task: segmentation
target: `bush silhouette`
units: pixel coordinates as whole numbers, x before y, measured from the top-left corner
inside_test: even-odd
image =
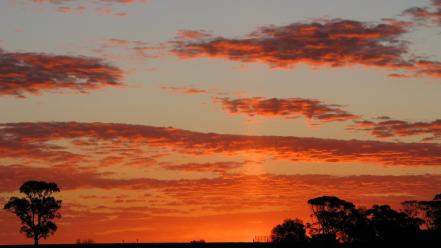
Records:
[[[306,239],[306,232],[305,227],[302,221],[298,219],[286,219],[283,223],[276,226],[272,229],[271,234],[271,239],[273,243],[282,244],[286,244],[305,243]]]

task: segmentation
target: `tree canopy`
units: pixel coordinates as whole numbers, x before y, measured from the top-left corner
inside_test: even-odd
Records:
[[[61,200],[56,200],[52,195],[52,194],[60,191],[56,183],[40,181],[27,181],[19,188],[20,192],[24,194],[24,197],[11,197],[8,202],[4,205],[4,209],[13,213],[20,218],[21,222],[20,232],[24,233],[29,238],[33,238],[35,246],[38,246],[38,243],[41,238],[45,239],[56,232],[57,226],[53,220],[61,217],[58,211],[61,207]]]
[[[339,198],[335,196],[322,196],[311,199],[306,202],[311,206],[312,214],[312,223],[307,223],[305,227],[300,219],[288,219],[273,228],[271,233],[271,237],[274,243],[284,244],[289,243],[293,243],[298,240],[302,240],[306,247],[337,247],[340,243],[353,244],[353,247],[378,247],[384,245],[388,246],[393,245],[404,245],[413,244],[417,246],[428,247],[432,244],[441,242],[441,236],[439,232],[441,225],[441,194],[437,194],[431,201],[409,201],[403,202],[404,209],[400,210],[396,210],[388,205],[374,205],[369,208],[358,208],[351,202]]]
[[[355,205],[352,203],[341,199],[335,196],[322,196],[308,200],[308,204],[312,207],[311,208],[315,222],[310,224],[309,226],[313,234],[318,234],[338,237],[342,240],[344,238],[345,230],[351,215],[355,209]]]
[[[294,243],[304,243],[306,240],[306,232],[305,227],[302,221],[298,219],[286,219],[283,223],[276,226],[272,229],[271,236],[272,241],[275,243],[289,244]]]

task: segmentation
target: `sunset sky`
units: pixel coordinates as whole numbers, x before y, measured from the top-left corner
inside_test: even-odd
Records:
[[[287,218],[299,218],[311,222],[307,200],[322,195],[333,195],[369,208],[373,203],[389,204],[398,208],[401,201],[431,199],[441,188],[441,0],[63,0],[0,0],[0,206],[4,204],[25,180],[36,179],[56,182],[62,190],[57,196],[64,201],[57,233],[42,243],[72,243],[79,239],[92,239],[98,242],[184,242],[203,239],[207,241],[252,241],[255,236],[268,235],[272,227]],[[0,244],[33,243],[18,232],[19,220],[11,213],[0,211]]]

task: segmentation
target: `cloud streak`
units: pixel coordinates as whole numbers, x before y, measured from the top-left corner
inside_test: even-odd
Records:
[[[57,12],[65,14],[73,14],[71,13],[80,14],[84,14],[91,6],[95,13],[99,15],[103,15],[119,17],[123,17],[128,15],[128,13],[123,11],[119,11],[115,9],[115,5],[120,5],[116,7],[125,6],[136,4],[144,4],[148,2],[148,0],[92,0],[88,1],[84,0],[16,0],[14,1],[25,3],[41,4],[52,5],[55,7]]]
[[[326,104],[314,99],[294,98],[273,98],[253,97],[251,98],[241,98],[237,99],[223,98],[215,98],[215,102],[220,103],[225,111],[232,114],[241,114],[251,116],[278,117],[287,118],[295,118],[302,116],[308,119],[318,120],[324,122],[336,122],[352,120],[359,117],[341,109],[341,105],[330,104]]]
[[[441,67],[440,62],[421,58],[409,52],[407,42],[400,38],[409,31],[412,23],[388,19],[378,24],[351,20],[331,19],[312,22],[297,22],[284,26],[264,26],[242,37],[235,38],[207,35],[198,35],[201,31],[193,31],[196,33],[190,39],[183,35],[175,41],[171,52],[181,59],[205,58],[217,58],[248,63],[253,62],[264,63],[273,68],[291,68],[300,64],[307,64],[314,67],[340,67],[361,66],[381,68],[390,71],[390,77],[396,78],[425,77],[441,78]],[[392,72],[400,69],[406,73]],[[441,6],[438,2],[436,6]]]
[[[130,226],[136,229],[145,226],[145,220],[149,219],[149,228],[141,232],[148,237],[152,236],[159,239],[153,241],[165,241],[176,233],[177,241],[185,240],[185,236],[195,232],[195,229],[188,230],[198,218],[210,219],[197,224],[204,224],[204,229],[211,223],[217,223],[210,230],[220,230],[232,227],[236,232],[244,228],[265,233],[281,219],[294,216],[307,219],[309,212],[306,201],[319,195],[334,194],[362,206],[369,206],[375,203],[398,205],[401,201],[415,199],[419,200],[432,197],[441,186],[441,179],[439,175],[399,176],[349,176],[341,177],[322,175],[230,175],[209,179],[181,180],[154,180],[147,178],[133,178],[119,179],[91,173],[80,173],[76,170],[56,168],[35,168],[18,166],[0,166],[0,193],[8,195],[17,188],[26,179],[57,180],[62,190],[60,194],[64,202],[63,217],[59,222],[62,227],[51,242],[57,242],[68,239],[87,238],[91,235],[95,238],[113,241],[115,233],[128,237],[139,238],[139,232],[131,231],[124,226]],[[11,233],[11,224],[16,222],[13,216],[2,212],[0,216],[0,223],[10,223],[9,225],[0,225],[0,241],[10,240],[11,235],[15,235],[20,240],[17,232]],[[186,233],[182,229],[172,230],[164,222],[170,222],[172,227],[181,221],[186,228]],[[225,237],[205,236],[204,230],[199,229],[198,235],[220,239]],[[164,232],[166,227],[168,236],[156,236],[152,234]],[[269,226],[261,226],[256,230],[255,223],[264,223]],[[247,239],[243,234],[239,234],[235,240]],[[71,230],[78,230],[85,232],[75,232],[73,238]],[[89,224],[92,220],[94,224],[92,229]],[[259,216],[250,219],[253,214]],[[115,189],[119,192],[116,196]]]
[[[407,32],[405,23],[394,21],[375,25],[356,21],[335,19],[309,23],[299,22],[284,26],[270,26],[262,27],[242,38],[232,39],[221,37],[211,37],[189,41],[178,41],[173,52],[181,58],[216,57],[245,62],[261,62],[274,67],[287,67],[305,63],[317,66],[324,66],[337,67],[355,64],[371,66],[395,68],[409,66],[408,62],[403,59],[402,55],[407,52],[405,45],[398,40],[399,36]]]
[[[213,172],[221,174],[224,174],[232,170],[238,169],[247,164],[247,161],[241,162],[235,162],[232,161],[228,162],[222,162],[200,163],[189,163],[181,164],[165,163],[161,164],[162,167],[168,170],[180,171],[201,172]]]
[[[342,105],[332,104],[327,104],[315,99],[295,98],[270,98],[258,97],[236,98],[224,97],[231,95],[239,95],[244,93],[238,92],[232,93],[216,90],[209,90],[192,87],[161,86],[160,89],[167,92],[175,94],[194,95],[211,95],[212,99],[215,104],[221,105],[224,111],[230,114],[251,116],[272,117],[290,119],[302,117],[312,120],[317,120],[323,122],[340,122],[359,119],[359,116],[350,113],[342,109]]]
[[[145,63],[147,59],[155,59],[163,57],[167,54],[167,44],[163,43],[158,44],[154,45],[142,41],[136,40],[130,40],[113,38],[106,40],[93,50],[99,57],[105,58],[113,61],[114,60],[119,62],[124,61],[131,63],[133,63],[133,61]]]
[[[171,93],[180,94],[194,95],[203,94],[210,94],[210,92],[208,90],[196,88],[194,87],[183,87],[165,86],[161,86],[160,89]]]
[[[222,106],[224,111],[233,115],[243,115],[253,117],[273,117],[289,119],[303,117],[309,120],[315,120],[323,123],[332,122],[336,122],[353,121],[345,130],[352,131],[368,131],[373,137],[380,138],[395,138],[417,136],[429,136],[422,139],[424,142],[441,140],[441,120],[437,120],[430,122],[411,122],[400,120],[394,120],[389,117],[385,116],[368,120],[362,119],[362,116],[350,113],[343,109],[341,105],[333,104],[327,104],[315,99],[295,98],[269,98],[259,97],[237,98],[214,96],[216,92],[198,88],[190,87],[184,87],[162,86],[161,89],[165,91],[177,94],[196,95],[212,95],[213,102]],[[223,95],[230,95],[224,91]]]
[[[188,240],[188,235],[195,232],[204,237],[226,241],[231,238],[211,236],[193,222],[203,218],[205,225],[217,224],[209,230],[234,229],[234,240],[248,240],[247,235],[239,232],[243,229],[265,232],[282,219],[293,215],[306,219],[309,214],[306,203],[308,199],[325,194],[333,194],[365,206],[375,203],[397,204],[403,200],[428,198],[433,196],[441,186],[440,175],[383,176],[277,175],[264,172],[247,174],[245,169],[252,169],[260,165],[252,153],[271,161],[286,160],[293,162],[319,161],[328,166],[339,166],[335,162],[351,162],[376,163],[385,165],[432,166],[441,166],[441,145],[428,143],[401,143],[304,138],[293,137],[232,135],[186,131],[182,129],[112,123],[38,122],[34,123],[12,123],[0,124],[0,204],[24,181],[32,179],[37,180],[56,181],[62,189],[61,197],[66,205],[60,225],[64,227],[51,242],[60,242],[67,239],[88,238],[93,235],[97,242],[101,240],[112,241],[116,232],[125,237],[139,238],[139,228],[145,227],[145,219],[149,220],[149,229],[141,229],[144,235],[156,237],[155,241],[167,241],[172,233],[178,242]],[[1,223],[15,223],[15,219],[0,212],[0,241],[21,240],[16,232],[12,233],[10,225],[1,225]],[[185,226],[194,228],[185,233],[180,229],[172,231],[168,228],[167,236],[159,236],[164,231],[164,223],[175,223],[180,221]],[[164,171],[168,173],[183,173],[173,179],[161,178]],[[205,177],[191,178],[185,177],[186,173],[203,173]],[[83,231],[72,234],[66,230],[78,230]],[[93,228],[84,223],[96,222]],[[255,223],[266,223],[257,228]],[[155,173],[145,170],[153,168]],[[181,162],[177,157],[185,157]]]
[[[233,156],[254,153],[262,154],[269,158],[283,160],[294,161],[332,163],[359,162],[389,165],[428,166],[441,166],[441,145],[429,143],[399,143],[372,141],[346,140],[295,137],[289,136],[251,136],[193,132],[180,129],[137,125],[105,123],[47,122],[45,123],[14,123],[1,125],[0,136],[2,140],[22,145],[32,145],[36,152],[58,152],[59,147],[53,148],[49,145],[63,140],[71,142],[85,148],[100,146],[110,149],[132,149],[135,155],[139,149],[146,148],[164,150],[190,155],[213,155],[218,154],[228,156]]]
[[[404,11],[403,14],[409,15],[414,17],[416,19],[422,21],[429,21],[439,25],[441,25],[441,1],[439,0],[431,0],[431,7],[416,7],[410,8]]]
[[[86,173],[75,170],[59,168],[44,168],[15,165],[11,166],[0,166],[0,192],[13,192],[25,180],[31,178],[45,180],[58,180],[62,189],[66,191],[90,189],[119,189],[125,197],[113,196],[109,199],[131,199],[129,191],[138,191],[142,193],[146,191],[157,191],[168,198],[159,197],[155,200],[172,199],[180,204],[168,207],[177,208],[191,204],[202,208],[212,206],[223,207],[223,212],[233,212],[238,209],[243,208],[253,209],[257,206],[261,207],[266,206],[271,207],[282,206],[287,207],[292,206],[292,201],[300,199],[305,201],[310,197],[322,194],[332,193],[356,200],[363,200],[367,202],[378,201],[383,201],[385,197],[396,195],[401,199],[418,198],[435,193],[441,184],[441,177],[437,175],[385,176],[371,176],[367,175],[353,176],[305,175],[279,175],[269,174],[253,175],[229,174],[209,179],[191,179],[161,180],[142,177],[120,179],[97,173]],[[234,204],[236,207],[225,208],[230,204]],[[239,194],[225,194],[225,192],[236,192]],[[148,195],[146,195],[146,200],[153,200]],[[247,194],[249,202],[243,200]]]
[[[356,131],[368,131],[372,136],[380,138],[400,137],[421,136],[428,136],[424,138],[423,137],[423,141],[432,141],[441,140],[441,120],[437,120],[430,122],[410,122],[399,120],[394,120],[386,117],[386,120],[380,121],[372,121],[364,120],[356,121],[355,124],[348,128],[349,130]]]
[[[85,93],[91,90],[99,89],[105,87],[122,85],[121,80],[123,73],[120,69],[110,65],[99,59],[95,58],[76,56],[66,56],[38,53],[7,52],[0,49],[0,95],[11,95],[19,97],[23,97],[27,94],[39,94],[50,91],[69,90],[81,93]]]

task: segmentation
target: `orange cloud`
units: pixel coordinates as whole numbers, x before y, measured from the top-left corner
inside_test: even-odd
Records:
[[[211,34],[204,30],[179,30],[177,33],[179,39],[194,40],[207,38],[211,37]]]
[[[224,174],[232,170],[240,168],[247,163],[247,161],[241,162],[235,162],[232,161],[228,162],[224,162],[202,163],[190,163],[180,164],[164,163],[160,164],[162,167],[168,170],[182,171],[205,172],[213,172],[217,173]]]
[[[256,97],[232,99],[228,97],[212,97],[214,102],[221,105],[225,111],[231,114],[237,114],[250,116],[277,117],[289,119],[302,116],[310,120],[317,120],[323,122],[334,122],[351,121],[354,123],[347,128],[348,131],[368,131],[376,138],[403,137],[429,135],[431,137],[425,137],[422,141],[433,141],[441,139],[441,120],[437,120],[430,122],[415,122],[415,123],[399,120],[391,120],[390,117],[384,116],[376,118],[376,121],[364,120],[359,116],[348,112],[342,109],[341,105],[333,104],[326,104],[318,100],[313,99],[295,98],[270,98]],[[217,92],[191,87],[184,87],[162,86],[161,89],[172,93],[193,95],[194,94],[214,94]],[[427,69],[425,73],[438,73],[441,77],[441,65],[437,69],[438,63],[428,62],[419,62],[421,67],[431,68],[432,67],[437,68],[431,70]],[[395,77],[405,77],[401,75],[392,75]],[[229,93],[223,93],[225,96]]]
[[[295,118],[302,116],[308,119],[314,119],[326,122],[344,121],[356,119],[359,117],[343,110],[342,110],[340,105],[330,104],[325,104],[317,100],[300,98],[271,98],[271,99],[259,97],[254,97],[252,98],[241,98],[237,99],[223,98],[215,98],[215,101],[221,104],[225,111],[234,114],[242,114],[250,116],[282,117],[285,118]]]
[[[274,159],[309,162],[352,162],[373,163],[387,165],[436,166],[441,165],[441,146],[437,144],[425,143],[399,143],[372,141],[346,140],[311,138],[305,138],[286,136],[251,136],[193,132],[180,129],[136,125],[105,123],[48,122],[44,123],[13,123],[1,125],[0,136],[3,141],[15,142],[21,145],[30,145],[37,147],[41,145],[41,149],[34,148],[37,152],[45,151],[58,152],[59,148],[51,148],[50,144],[62,141],[77,141],[85,149],[92,147],[101,147],[102,152],[116,151],[126,154],[138,154],[140,149],[146,148],[192,155],[212,155],[217,154],[229,156],[252,153],[258,153]]]
[[[418,68],[416,71],[416,75],[424,75],[439,78],[441,78],[441,62],[425,60],[420,60],[416,62],[416,68]]]
[[[113,189],[115,188],[136,190],[145,187],[161,187],[167,185],[167,181],[145,178],[129,179],[111,178],[112,173],[102,173],[94,171],[81,171],[77,168],[49,167],[32,167],[20,165],[14,165],[6,166],[2,165],[0,168],[0,178],[2,179],[0,183],[0,192],[11,192],[17,190],[23,182],[31,179],[51,181],[59,182],[59,185],[65,190],[70,190],[90,188]]]
[[[243,207],[252,208],[259,206],[263,207],[292,206],[292,200],[297,200],[296,193],[303,198],[312,197],[322,194],[337,194],[354,201],[362,202],[385,201],[388,196],[403,199],[429,197],[434,195],[441,184],[441,175],[380,176],[363,175],[359,176],[300,175],[284,175],[264,174],[256,175],[228,174],[213,178],[165,180],[153,179],[140,175],[136,178],[119,178],[101,173],[81,172],[75,169],[57,168],[29,167],[20,165],[0,166],[0,193],[15,191],[24,180],[31,179],[58,181],[62,189],[67,192],[85,189],[119,189],[123,196],[112,195],[108,198],[112,201],[116,199],[130,199],[133,192],[139,192],[143,193],[146,201],[154,200],[142,192],[151,190],[158,190],[167,196],[164,200],[172,199],[179,202],[175,207],[186,206],[193,204],[207,208],[215,206],[224,207],[238,205],[234,208],[224,208],[224,213],[236,211]],[[249,195],[249,202],[242,201],[243,194]],[[242,189],[243,191],[237,195],[227,194],[225,192],[238,192]],[[98,197],[81,197],[85,199]]]
[[[431,0],[432,6],[430,7],[426,7],[420,8],[422,7],[416,7],[410,8],[404,11],[403,13],[412,16],[418,20],[425,21],[429,20],[437,24],[441,24],[441,1],[439,0]]]
[[[65,56],[37,53],[29,53],[7,52],[0,50],[0,95],[12,95],[22,97],[27,93],[32,94],[39,94],[43,92],[66,89],[82,93],[93,90],[105,87],[122,85],[120,81],[123,74],[121,70],[105,63],[99,59],[86,57],[74,56]]]
[[[338,67],[356,64],[389,68],[406,67],[410,64],[401,56],[407,52],[405,45],[396,39],[406,31],[407,23],[392,21],[375,25],[356,21],[335,19],[309,23],[295,23],[285,26],[272,26],[262,27],[242,38],[234,39],[219,37],[204,37],[200,39],[187,41],[177,41],[173,52],[181,58],[216,57],[245,62],[262,62],[275,67],[287,67],[305,63],[313,65]]]
[[[405,137],[414,136],[429,135],[429,137],[426,137],[422,140],[427,141],[441,140],[441,120],[437,120],[430,122],[410,122],[399,120],[388,119],[381,121],[377,122],[373,121],[356,121],[354,125],[349,128],[349,130],[364,131],[370,132],[373,136],[381,138],[394,137]]]
[[[407,32],[412,23],[389,19],[379,24],[375,24],[351,20],[332,19],[313,22],[298,22],[283,26],[264,26],[241,38],[229,38],[207,35],[196,35],[190,39],[183,35],[173,42],[171,52],[180,58],[187,59],[206,57],[213,58],[219,58],[243,62],[258,62],[267,64],[272,67],[290,68],[299,64],[308,64],[315,67],[340,67],[358,65],[382,68],[388,70],[405,70],[408,75],[400,73],[391,73],[390,76],[395,78],[427,76],[425,77],[441,78],[441,62],[420,59],[409,53],[406,42],[399,39]],[[198,34],[200,31],[193,31]],[[440,6],[438,2],[436,6]]]
[[[267,234],[275,224],[288,217],[299,217],[307,221],[310,213],[306,201],[317,196],[331,194],[353,202],[360,206],[369,206],[375,203],[390,204],[396,207],[404,200],[419,200],[431,198],[441,186],[441,177],[437,175],[399,176],[350,176],[340,177],[321,175],[231,175],[210,179],[180,180],[151,180],[147,178],[120,179],[116,178],[105,178],[101,175],[82,173],[76,171],[57,168],[33,168],[22,166],[0,166],[0,193],[6,197],[25,180],[31,177],[36,179],[55,180],[60,184],[62,190],[59,196],[63,199],[62,218],[59,222],[60,229],[48,242],[58,243],[74,241],[79,238],[83,239],[92,238],[99,242],[121,242],[121,236],[129,243],[137,240],[155,242],[174,241],[187,242],[194,239],[205,239],[209,241],[251,241],[255,235]],[[0,243],[24,242],[24,240],[18,233],[18,221],[11,215],[3,211],[0,214],[0,224],[8,223],[8,225],[0,225]],[[219,235],[223,230],[232,230],[223,235]]]
[[[220,104],[226,112],[233,114],[239,114],[251,116],[278,117],[289,119],[302,116],[308,119],[318,120],[324,122],[338,122],[358,119],[359,116],[350,113],[342,109],[340,105],[334,104],[326,104],[318,100],[313,99],[295,98],[270,98],[256,97],[232,99],[228,97],[218,97],[222,95],[234,95],[229,93],[216,90],[208,90],[192,87],[161,86],[162,90],[173,93],[178,94],[194,95],[198,94],[217,95],[217,97],[212,96],[214,103]],[[239,93],[233,93],[237,95]]]

